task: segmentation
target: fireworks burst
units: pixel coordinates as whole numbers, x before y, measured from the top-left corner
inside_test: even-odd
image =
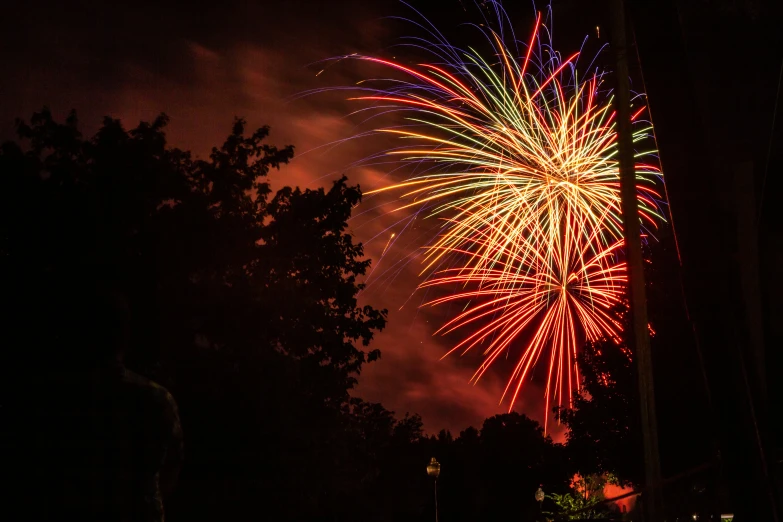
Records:
[[[506,352],[513,342],[522,345],[521,354],[501,398],[511,395],[510,404],[514,403],[528,374],[544,352],[549,349],[546,393],[547,405],[551,397],[562,406],[564,400],[569,401],[574,390],[580,388],[576,358],[580,339],[595,340],[605,337],[619,337],[620,324],[610,311],[620,303],[626,281],[625,264],[611,262],[621,241],[604,247],[595,235],[578,245],[571,242],[557,242],[546,253],[533,249],[508,250],[493,268],[476,268],[470,262],[463,267],[439,270],[421,286],[459,285],[463,290],[429,301],[428,306],[463,300],[478,302],[445,324],[439,331],[444,334],[467,328],[472,331],[446,354],[459,351],[463,354],[482,345],[484,360],[472,377],[476,382],[500,355]],[[483,243],[505,233],[488,224],[471,241]],[[520,335],[527,330],[532,330],[528,342],[520,343]],[[547,407],[545,414],[546,426],[549,412]]]
[[[619,249],[622,236],[620,190],[612,99],[603,86],[603,73],[593,69],[582,81],[577,65],[580,52],[563,59],[552,47],[547,26],[538,14],[528,43],[505,45],[502,6],[493,2],[500,21],[499,29],[480,28],[492,52],[485,54],[452,46],[431,24],[428,29],[435,40],[426,46],[438,59],[412,67],[372,56],[352,55],[346,58],[370,62],[394,71],[395,79],[361,82],[362,95],[350,99],[366,102],[380,113],[402,113],[406,124],[375,130],[404,139],[406,145],[385,152],[399,162],[412,164],[417,175],[371,193],[395,191],[401,200],[396,210],[410,209],[439,219],[442,225],[424,252],[422,288],[451,286],[455,293],[430,301],[429,306],[468,299],[467,309],[446,323],[439,333],[476,328],[449,352],[464,352],[483,344],[484,360],[474,376],[477,381],[501,354],[518,349],[520,354],[505,391],[510,410],[531,370],[547,351],[546,411],[554,398],[561,405],[578,385],[577,350],[584,340],[617,335],[618,324],[610,311],[624,292],[625,277]],[[639,150],[636,167],[640,220],[651,228],[661,216],[655,187],[661,171],[643,160],[655,152]],[[642,105],[634,109],[634,144],[648,142],[652,126],[638,119],[646,109]]]

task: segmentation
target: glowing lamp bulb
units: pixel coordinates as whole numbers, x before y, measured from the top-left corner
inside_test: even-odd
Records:
[[[432,458],[430,462],[427,466],[427,474],[431,477],[437,479],[440,473],[440,465],[435,458]]]

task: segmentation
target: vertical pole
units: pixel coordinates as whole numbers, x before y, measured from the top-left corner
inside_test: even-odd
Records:
[[[612,42],[616,59],[616,101],[618,140],[618,156],[621,190],[622,210],[629,283],[634,346],[638,372],[641,415],[641,425],[643,436],[645,475],[645,517],[648,522],[658,522],[661,507],[659,486],[661,477],[658,444],[651,355],[648,331],[648,319],[643,266],[638,208],[630,114],[630,92],[624,0],[612,0],[613,33]]]
[[[437,492],[437,479],[436,477],[434,481],[435,497],[435,522],[438,522],[438,511]]]

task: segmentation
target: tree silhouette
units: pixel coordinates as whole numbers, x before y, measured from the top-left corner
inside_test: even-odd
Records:
[[[557,417],[567,428],[567,445],[569,456],[581,476],[612,474],[623,484],[638,484],[642,474],[637,409],[638,411],[636,377],[631,354],[624,344],[618,345],[613,339],[586,343],[580,358],[580,369],[582,376],[582,392],[574,396],[572,409],[556,409]]]
[[[294,148],[266,145],[267,126],[246,136],[244,121],[238,119],[225,143],[205,160],[166,145],[164,114],[127,132],[117,120],[107,118],[93,138],[82,138],[73,112],[62,125],[46,110],[17,125],[21,143],[4,143],[0,152],[0,244],[4,307],[3,328],[20,358],[15,367],[31,369],[12,379],[15,384],[26,382],[42,393],[51,393],[54,373],[79,369],[86,362],[76,341],[87,321],[79,317],[80,289],[91,280],[108,281],[127,295],[131,305],[133,339],[128,365],[168,387],[180,404],[187,458],[168,518],[192,520],[264,513],[264,499],[275,498],[293,520],[318,511],[333,488],[329,459],[345,428],[348,394],[363,363],[379,358],[378,350],[365,350],[374,333],[385,326],[385,312],[357,304],[358,280],[370,264],[346,230],[351,209],[361,198],[360,190],[339,178],[329,190],[282,189],[272,196],[266,174],[291,159]]]
[[[165,386],[178,402],[186,454],[177,489],[165,503],[167,520],[336,520],[350,522],[433,519],[433,485],[424,468],[433,455],[444,465],[438,485],[443,520],[501,520],[538,511],[533,495],[541,482],[550,493],[567,492],[573,472],[562,447],[552,442],[535,421],[515,413],[487,418],[481,430],[468,428],[455,438],[447,430],[427,438],[419,415],[396,416],[381,405],[350,396],[364,363],[376,360],[380,354],[367,346],[385,324],[386,313],[356,301],[369,262],[346,230],[352,207],[360,201],[361,191],[341,177],[327,189],[308,190],[286,187],[273,194],[267,179],[268,170],[282,167],[292,156],[293,148],[267,145],[268,127],[247,135],[243,120],[237,120],[224,144],[203,160],[165,144],[165,115],[126,131],[118,121],[107,118],[93,138],[81,137],[74,114],[59,124],[46,109],[19,126],[20,143],[5,143],[0,150],[0,270],[3,310],[0,327],[15,358],[3,366],[7,404],[21,415],[16,425],[20,441],[30,443],[19,484],[40,484],[39,469],[56,481],[55,455],[41,449],[51,427],[35,406],[55,396],[91,364],[91,355],[79,341],[95,325],[96,315],[85,314],[84,289],[97,281],[122,291],[128,298],[133,325],[126,365]],[[18,497],[31,519],[41,519],[46,492],[40,487],[23,487]]]
[[[708,431],[708,411],[692,332],[683,303],[678,271],[679,267],[672,229],[662,226],[655,240],[649,240],[644,250],[651,338],[663,470],[665,475],[673,475],[702,464],[710,458],[712,445]],[[579,361],[582,378],[582,393],[574,397],[573,409],[556,411],[558,416],[568,429],[567,444],[570,457],[582,476],[613,474],[622,485],[640,485],[643,474],[640,437],[637,372],[631,348],[625,338],[618,344],[613,340],[605,339],[585,344]],[[628,310],[622,307],[616,311],[624,325],[628,320]],[[682,437],[684,428],[702,437]]]
[[[522,517],[533,519],[539,509],[534,499],[534,494],[541,483],[550,492],[567,492],[571,474],[563,446],[552,442],[551,437],[544,436],[543,427],[537,422],[517,412],[495,416],[485,420],[480,433],[482,480],[485,489],[484,512],[492,519],[501,520],[505,513],[516,512]]]

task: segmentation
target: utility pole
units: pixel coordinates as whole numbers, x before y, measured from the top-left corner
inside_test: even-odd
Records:
[[[645,519],[649,522],[658,522],[662,507],[660,487],[661,477],[650,343],[648,328],[648,318],[642,255],[640,223],[638,209],[634,156],[631,126],[629,70],[628,66],[625,9],[624,0],[612,0],[611,6],[613,22],[612,31],[612,46],[616,60],[616,90],[615,95],[618,136],[618,156],[624,236],[629,283],[635,359],[637,363],[644,453],[645,479],[645,489],[642,497]]]

